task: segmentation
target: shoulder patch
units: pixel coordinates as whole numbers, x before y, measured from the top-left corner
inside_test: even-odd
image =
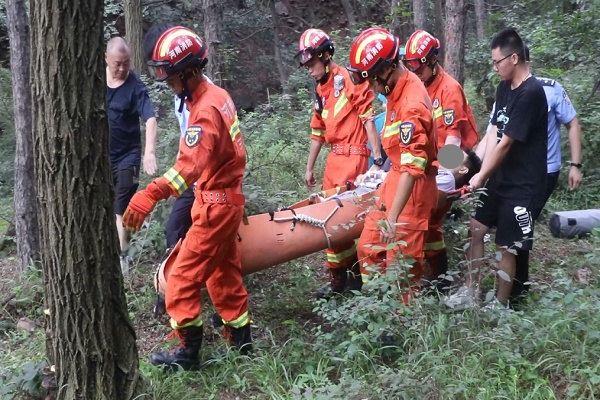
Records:
[[[199,126],[191,126],[187,128],[184,138],[185,144],[189,147],[193,147],[197,145],[200,139],[202,132],[202,128]]]
[[[455,116],[455,112],[454,109],[446,109],[445,111],[444,109],[442,115],[443,113],[444,123],[447,125],[451,125],[454,121]]]
[[[537,77],[538,81],[544,86],[554,86],[556,82],[556,81],[551,79],[545,78],[543,78]]]
[[[401,124],[400,125],[399,129],[400,133],[400,137],[402,144],[407,145],[411,143],[414,129],[414,124],[410,122],[405,122]]]

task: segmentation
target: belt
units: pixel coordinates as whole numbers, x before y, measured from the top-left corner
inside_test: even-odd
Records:
[[[241,206],[245,205],[245,196],[233,189],[226,188],[228,189],[224,189],[206,190],[202,191],[196,190],[195,195],[196,199],[202,204],[229,204]]]
[[[337,155],[347,155],[345,156],[354,155],[369,156],[370,151],[366,145],[346,144],[331,144],[331,152]]]

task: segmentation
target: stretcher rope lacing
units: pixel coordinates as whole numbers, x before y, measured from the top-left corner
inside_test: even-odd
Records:
[[[274,218],[273,221],[278,222],[283,222],[292,221],[290,229],[292,231],[294,231],[297,222],[304,222],[316,227],[323,229],[327,242],[329,248],[331,248],[330,238],[330,234],[327,232],[326,225],[329,220],[341,206],[336,206],[325,219],[321,219],[315,218],[305,214],[296,214],[293,210],[289,210],[295,213],[291,217]]]

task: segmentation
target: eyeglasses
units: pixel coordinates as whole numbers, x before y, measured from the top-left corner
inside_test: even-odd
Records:
[[[510,54],[506,56],[501,59],[496,61],[497,60],[492,60],[492,65],[495,67],[497,67],[499,63],[508,58],[512,56],[515,53],[511,53],[513,54]]]

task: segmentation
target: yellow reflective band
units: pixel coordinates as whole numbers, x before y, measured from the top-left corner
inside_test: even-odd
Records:
[[[180,195],[186,190],[187,190],[188,186],[184,178],[180,175],[178,171],[171,167],[163,176],[175,189]]]
[[[427,243],[425,243],[423,250],[425,251],[440,250],[444,249],[446,247],[445,244],[444,240],[440,240],[442,241]]]
[[[361,273],[362,282],[365,283],[367,283],[370,278],[370,275],[368,274]]]
[[[433,119],[436,119],[442,116],[443,112],[443,110],[441,106],[435,109],[434,109],[432,113]]]
[[[353,255],[356,251],[356,244],[350,248],[346,250],[339,253],[327,253],[327,261],[333,263],[340,263],[345,259]]]
[[[247,311],[246,312],[236,319],[232,321],[228,321],[222,320],[224,324],[229,326],[233,328],[240,328],[248,324],[250,321],[249,315]]]
[[[316,29],[310,29],[306,31],[304,38],[304,46],[306,47],[310,47],[310,41],[312,34],[313,33],[317,31]]]
[[[374,114],[374,109],[375,108],[371,107],[364,113],[359,115],[359,118],[364,119],[365,119],[369,117]]]
[[[376,40],[384,40],[387,38],[385,34],[380,33],[376,33],[369,36],[362,41],[359,46],[356,52],[355,59],[355,63],[357,64],[361,63],[362,57],[362,53],[365,47],[373,41]]]
[[[312,129],[311,131],[311,135],[317,136],[321,137],[324,136],[325,132],[324,130]]]
[[[409,153],[404,153],[402,154],[401,155],[401,165],[413,164],[419,168],[424,171],[427,163],[427,159],[420,157],[416,157]]]
[[[177,29],[169,33],[169,34],[162,42],[162,44],[159,50],[159,56],[162,57],[166,56],[167,54],[172,41],[176,38],[181,35],[185,35],[190,36],[189,30],[185,29]]]
[[[234,121],[229,130],[230,135],[232,139],[232,141],[235,141],[236,137],[240,134],[239,124],[239,121],[236,113]]]
[[[338,99],[334,108],[334,117],[338,116],[337,115],[343,108],[348,102],[348,98],[346,96],[344,92],[342,92],[340,97]]]
[[[385,128],[383,137],[386,138],[392,136],[396,134],[399,134],[399,127],[402,122],[403,121],[397,121],[386,127]]]
[[[323,110],[321,114],[322,119],[327,119],[329,111],[330,110]]]
[[[203,325],[203,322],[201,316],[198,316],[198,317],[191,321],[186,324],[180,325],[173,319],[171,317],[170,322],[170,324],[171,328],[176,330],[179,329],[195,326],[193,327],[199,327]]]

